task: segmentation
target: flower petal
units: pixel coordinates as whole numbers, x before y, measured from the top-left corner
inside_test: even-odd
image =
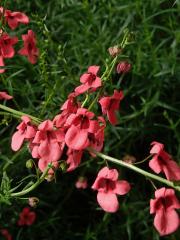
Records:
[[[178,229],[180,221],[179,222],[179,217],[176,211],[173,209],[166,211],[162,208],[156,214],[154,220],[154,225],[157,230],[161,236],[162,236],[173,233],[175,231]]]
[[[123,195],[127,194],[130,190],[130,188],[131,188],[129,183],[128,182],[124,180],[119,180],[121,181],[117,181],[115,186],[114,193],[121,195]]]
[[[110,193],[98,192],[97,196],[97,200],[99,204],[102,208],[103,210],[107,212],[111,212],[112,213],[117,211],[119,207],[119,205],[116,194]]]
[[[13,151],[18,151],[21,147],[23,143],[24,139],[24,134],[23,134],[19,131],[18,131],[14,133],[12,137],[11,143],[11,147]]]
[[[76,128],[73,124],[68,130],[65,136],[65,141],[68,147],[75,150],[81,150],[87,147],[89,143],[88,138],[88,134],[86,130],[82,130],[77,127]]]

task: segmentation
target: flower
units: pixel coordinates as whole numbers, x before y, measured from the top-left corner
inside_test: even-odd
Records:
[[[29,207],[25,207],[25,209],[24,207],[21,213],[20,212],[18,223],[16,223],[20,226],[24,226],[26,225],[28,226],[32,225],[35,221],[36,218],[36,214],[33,210],[32,212]]]
[[[97,201],[104,211],[109,212],[115,212],[117,211],[119,207],[119,203],[116,195],[124,195],[128,193],[130,189],[130,186],[128,182],[124,180],[119,181],[118,178],[119,175],[117,170],[115,169],[110,169],[107,167],[105,167],[100,170],[96,179],[93,185],[92,184],[92,189],[97,190],[98,192],[97,197]]]
[[[154,225],[157,230],[161,236],[163,236],[172,233],[178,229],[180,222],[179,216],[175,210],[176,209],[180,209],[180,203],[176,197],[173,189],[167,189],[164,187],[155,191],[155,199],[151,199],[150,202],[150,214],[155,214],[154,223]]]
[[[41,171],[43,172],[46,168],[49,163],[52,163],[55,168],[59,167],[58,166],[58,161],[60,158],[62,154],[64,147],[64,133],[62,129],[54,129],[53,122],[49,120],[45,120],[45,121],[41,123],[38,127],[38,131],[36,132],[35,136],[30,145],[30,148],[32,153],[32,157],[35,158],[39,158],[38,166]],[[53,170],[51,168],[48,172],[53,174]]]
[[[5,92],[0,92],[0,100],[4,100],[2,99],[9,100],[13,98],[13,97],[9,95]]]
[[[116,117],[115,112],[119,110],[120,101],[122,100],[124,96],[122,91],[118,92],[117,90],[114,90],[114,92],[113,96],[109,97],[102,97],[99,101],[100,104],[102,109],[103,114],[107,114],[108,119],[110,122],[110,123],[114,125],[117,124],[117,120]]]
[[[168,180],[172,180],[179,181],[180,179],[180,168],[178,165],[166,151],[164,151],[164,145],[161,143],[155,141],[150,144],[153,146],[150,151],[150,155],[151,153],[153,156],[153,157],[149,162],[149,166],[154,172],[158,174],[161,172],[163,172]]]
[[[17,52],[21,55],[27,56],[28,60],[33,64],[35,64],[37,62],[37,58],[39,54],[39,51],[37,47],[36,46],[36,41],[35,34],[32,30],[28,30],[28,33],[23,35],[22,34],[22,38],[24,42],[24,47]]]
[[[98,120],[91,120],[90,122],[90,126],[88,130],[88,137],[90,144],[90,148],[92,148],[99,152],[102,150],[104,142],[104,132],[106,125],[105,119],[102,117],[98,117]],[[95,156],[95,154],[89,150],[90,154],[93,156]]]
[[[14,56],[15,52],[14,47],[13,49],[13,45],[14,45],[18,42],[18,38],[16,37],[10,37],[7,33],[1,32],[0,41],[0,67],[4,67],[5,66],[4,62],[4,58],[12,58]],[[6,70],[4,69],[0,69],[0,73],[2,73]]]
[[[83,189],[86,189],[88,185],[87,182],[87,178],[85,177],[80,176],[76,182],[75,184],[76,188],[81,189],[79,188]]]
[[[10,28],[13,30],[18,27],[18,26],[21,22],[23,24],[27,24],[29,23],[29,19],[24,13],[20,12],[13,12],[9,10],[5,10],[4,16]]]
[[[17,127],[17,131],[13,134],[11,142],[11,146],[12,150],[17,151],[20,149],[24,141],[24,140],[31,139],[35,136],[36,132],[36,130],[35,126],[31,125],[31,119],[27,116],[23,116],[21,117],[22,121]]]
[[[11,235],[7,229],[4,228],[0,230],[1,235],[5,237],[6,240],[12,240],[12,236]]]
[[[100,67],[98,66],[91,66],[88,68],[88,72],[84,74],[80,77],[80,82],[83,84],[81,85],[76,88],[75,89],[75,93],[79,94],[78,95],[83,93],[87,91],[87,90],[96,91],[96,89],[102,86],[101,78],[96,75],[98,74]]]
[[[131,64],[126,61],[121,61],[123,62],[118,63],[117,68],[116,66],[117,73],[122,73],[120,72],[125,73],[126,73],[130,71],[131,67]]]
[[[66,125],[70,127],[69,128],[66,133],[65,137],[65,141],[68,147],[75,150],[81,150],[86,148],[89,144],[88,134],[88,130],[90,126],[90,122],[93,117],[94,117],[94,113],[88,111],[87,109],[83,108],[79,108],[76,114],[71,114],[68,118],[66,122]]]

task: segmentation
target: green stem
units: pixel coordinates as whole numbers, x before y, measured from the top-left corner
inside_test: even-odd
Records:
[[[131,164],[127,163],[123,161],[106,155],[96,151],[93,149],[88,149],[91,151],[97,155],[95,156],[97,156],[103,159],[117,164],[124,167],[132,170],[148,178],[153,179],[165,184],[170,187],[171,187],[180,192],[180,186],[175,185],[175,183],[163,178],[156,175],[148,172],[137,167]]]
[[[89,98],[89,94],[86,94],[86,97],[84,101],[81,106],[83,108],[88,100]]]
[[[11,113],[13,117],[14,116],[15,118],[19,117],[20,118],[25,115],[31,118],[32,121],[36,124],[42,123],[41,122],[41,120],[31,115],[27,114],[23,112],[18,111],[8,107],[1,104],[0,105],[0,109],[2,109],[7,112]]]
[[[116,56],[113,60],[110,65],[110,68],[108,68],[101,78],[102,80],[107,81],[109,78],[112,72],[117,61],[118,57]],[[88,109],[89,111],[97,101],[100,96],[102,93],[104,89],[104,85],[99,91],[96,96],[95,98],[90,105]],[[107,72],[107,77],[106,75]]]
[[[32,191],[40,185],[44,180],[47,175],[48,172],[50,168],[52,168],[51,164],[49,165],[48,165],[43,173],[39,179],[30,187],[26,189],[16,193],[11,193],[11,197],[19,197],[24,195]]]

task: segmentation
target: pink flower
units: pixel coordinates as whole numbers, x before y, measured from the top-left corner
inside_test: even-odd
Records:
[[[119,175],[117,170],[115,169],[109,169],[108,167],[104,167],[104,168],[100,170],[96,179],[92,187],[93,189],[98,191],[97,197],[97,201],[104,211],[109,212],[115,212],[117,211],[119,207],[119,203],[116,195],[124,195],[128,193],[130,189],[130,186],[128,182],[123,180],[119,181],[118,178]]]
[[[9,95],[5,92],[0,92],[0,100],[4,100],[2,99],[9,100],[13,98],[13,97]]]
[[[66,161],[69,166],[68,167],[67,172],[72,171],[78,167],[81,161],[82,156],[83,152],[84,151],[79,150],[81,151],[75,150],[68,148],[67,154],[68,158],[67,161]]]
[[[0,232],[2,236],[5,236],[3,237],[7,240],[12,240],[12,237],[8,230],[4,228],[5,229],[1,229]]]
[[[87,178],[83,177],[79,177],[75,184],[76,188],[81,189],[86,189],[88,185],[87,182]]]
[[[154,223],[154,225],[157,230],[161,236],[162,236],[173,233],[175,231],[179,228],[180,220],[178,215],[175,209],[180,209],[180,203],[176,197],[173,189],[167,189],[164,187],[155,191],[155,199],[151,199],[150,202],[150,214],[155,214]]]
[[[36,217],[36,213],[33,211],[31,211],[29,207],[27,207],[23,208],[23,209],[19,216],[18,224],[19,226],[23,226],[27,225],[28,226],[32,225],[35,221]]]
[[[59,167],[58,166],[58,161],[60,158],[62,154],[64,147],[64,133],[62,129],[54,129],[53,122],[49,120],[47,120],[43,122],[38,126],[38,130],[31,144],[30,143],[30,148],[32,153],[32,157],[35,158],[39,158],[39,162],[38,163],[39,169],[43,172],[49,163],[52,163],[55,168]],[[53,170],[51,168],[49,172],[53,174]]]
[[[28,60],[33,64],[35,64],[37,62],[37,58],[39,54],[39,51],[37,47],[36,46],[36,41],[35,34],[32,30],[28,30],[28,33],[23,35],[22,34],[22,38],[24,42],[24,47],[21,49],[20,49],[18,53],[21,55],[27,56]]]
[[[120,72],[125,73],[126,73],[130,71],[131,67],[131,64],[126,61],[124,61],[120,62],[117,66],[116,71],[117,69],[117,73],[122,73]]]
[[[102,117],[98,117],[98,120],[91,120],[90,122],[90,126],[88,130],[88,138],[90,143],[90,147],[94,149],[99,152],[102,150],[104,142],[104,132],[106,125],[105,119]],[[95,156],[95,154],[91,152],[90,152],[92,156]]]
[[[68,98],[62,106],[61,109],[62,111],[63,112],[55,116],[55,118],[53,120],[54,125],[58,128],[64,128],[64,123],[65,125],[66,121],[68,118],[72,113],[76,113],[79,107],[80,107],[80,103],[77,103],[75,98],[76,96],[76,94],[74,93],[70,93],[72,94],[69,94]]]
[[[66,122],[66,124],[69,128],[66,133],[65,137],[65,141],[68,147],[75,150],[81,150],[86,148],[89,144],[88,134],[88,130],[90,126],[90,122],[93,117],[94,117],[94,113],[88,111],[87,109],[83,108],[79,108],[76,114],[71,114],[68,118]]]
[[[6,33],[2,33],[0,37],[0,50],[1,54],[0,55],[4,58],[12,58],[14,56],[15,52],[13,46],[14,45],[18,42],[18,38],[16,37],[11,37]]]
[[[88,72],[84,74],[80,77],[80,82],[83,84],[79,86],[75,89],[75,93],[79,94],[78,95],[83,93],[87,91],[87,90],[96,91],[96,89],[102,86],[101,78],[97,76],[100,67],[98,66],[91,66],[88,68]]]
[[[4,58],[12,58],[14,56],[15,52],[14,47],[13,49],[13,45],[14,45],[18,42],[18,38],[16,37],[11,37],[6,33],[2,33],[1,31],[0,40],[0,67],[4,67],[5,66],[4,62]],[[0,69],[0,73],[2,73],[6,70],[4,69]]]
[[[36,134],[36,130],[35,126],[31,125],[31,119],[27,116],[23,116],[21,117],[22,121],[17,127],[17,131],[13,134],[11,142],[11,146],[12,150],[17,151],[20,149],[24,141],[24,140],[28,140],[32,139],[35,135]]]
[[[161,172],[163,172],[168,180],[172,180],[179,181],[180,179],[180,168],[176,162],[172,160],[171,156],[165,151],[164,150],[164,145],[158,142],[152,142],[151,145],[153,146],[150,152],[153,156],[152,160],[150,160],[149,165],[149,166],[154,172],[158,174]]]
[[[13,12],[9,10],[5,10],[5,12],[4,16],[10,28],[13,30],[21,23],[23,24],[27,24],[29,23],[29,19],[24,13],[20,12]]]
[[[100,104],[102,109],[103,114],[107,114],[108,119],[110,122],[110,123],[114,125],[117,124],[117,119],[115,113],[115,112],[119,110],[120,101],[122,100],[124,96],[122,91],[118,92],[117,90],[114,90],[114,92],[113,96],[109,97],[102,97],[99,101]]]

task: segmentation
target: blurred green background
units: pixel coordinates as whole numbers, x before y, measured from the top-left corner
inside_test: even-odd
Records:
[[[15,1],[7,1],[7,8],[13,11],[21,11],[27,14],[31,20],[29,27],[21,25],[14,34],[24,34],[30,28],[36,32],[41,55],[37,64],[32,66],[25,58],[18,56],[5,62],[8,68],[5,74],[0,74],[0,89],[7,90],[14,97],[14,101],[6,104],[11,107],[43,119],[52,118],[59,112],[60,105],[66,100],[67,96],[79,83],[79,76],[91,65],[100,65],[102,73],[109,58],[107,48],[121,42],[124,29],[128,28],[134,34],[134,43],[126,48],[123,58],[132,64],[132,69],[124,78],[119,87],[119,76],[114,71],[111,83],[106,88],[107,94],[112,94],[113,89],[120,88],[124,90],[125,97],[122,102],[119,117],[119,124],[115,127],[108,125],[106,132],[106,136],[104,152],[120,159],[127,154],[133,155],[139,161],[148,156],[151,142],[155,140],[164,143],[167,151],[171,154],[175,160],[180,162],[180,68],[178,64],[180,57],[180,30],[179,26],[180,18],[180,1],[140,0],[96,0],[92,1],[58,0],[33,0],[29,1],[17,0]],[[156,240],[161,239],[153,226],[153,217],[149,213],[149,199],[154,197],[153,187],[149,181],[142,177],[125,169],[120,169],[121,177],[128,180],[132,186],[132,190],[127,196],[119,198],[120,204],[120,210],[115,214],[105,214],[98,206],[96,202],[96,193],[91,191],[90,187],[85,190],[77,190],[74,185],[78,176],[84,174],[88,179],[89,186],[91,186],[100,167],[101,160],[95,160],[89,163],[90,156],[84,154],[84,159],[87,163],[71,173],[57,173],[57,182],[44,183],[34,192],[30,196],[36,196],[41,200],[37,210],[37,221],[33,226],[25,228],[17,228],[16,223],[18,214],[27,203],[26,199],[14,201],[11,206],[0,205],[0,224],[8,228],[16,240],[30,240],[35,239],[50,240],[72,240],[94,240],[98,239],[131,240],[141,239]],[[0,139],[1,161],[1,166],[12,158],[13,154],[10,149],[10,138],[18,122],[10,118],[1,119]],[[8,176],[18,182],[22,177],[27,175],[28,171],[25,166],[26,161],[32,156],[26,152],[17,157],[16,161],[8,171]],[[175,234],[162,238],[171,240],[180,239],[180,233],[176,232]],[[142,164],[143,168],[148,169],[147,164]],[[157,183],[157,187],[163,186]]]

